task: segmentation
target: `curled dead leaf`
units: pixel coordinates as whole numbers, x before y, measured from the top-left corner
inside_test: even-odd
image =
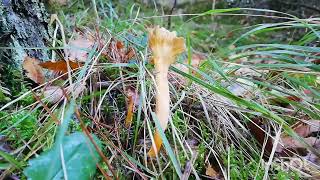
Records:
[[[123,42],[112,39],[109,44],[108,48],[106,52],[103,52],[103,55],[107,57],[108,60],[114,63],[127,63],[131,58],[135,56],[135,53],[134,48],[131,47],[125,48],[125,46]]]
[[[63,95],[63,91],[61,87],[57,86],[47,86],[49,87],[45,87],[43,94],[44,97],[48,102],[53,104],[58,102],[62,99]]]
[[[206,168],[206,170],[205,174],[210,177],[213,178],[218,178],[219,177],[219,173],[214,170],[214,168],[212,168],[212,167],[209,163]]]
[[[85,37],[81,35],[77,35],[75,39],[74,40],[70,40],[68,44],[70,47],[70,49],[66,49],[65,51],[66,59],[73,60],[80,62],[84,62],[86,61],[88,57],[88,53],[92,48],[94,44],[94,39],[88,36],[89,37]]]
[[[312,133],[320,131],[320,121],[316,120],[310,120],[305,123],[300,123],[299,121],[298,125],[294,125],[293,129],[299,136],[304,137],[305,142],[312,146],[315,146],[320,140],[318,138],[310,136]],[[286,135],[283,135],[280,141],[283,146],[279,144],[277,147],[277,152],[281,152],[286,148],[292,149],[305,148],[305,145],[290,136]]]
[[[32,80],[36,83],[40,84],[44,83],[45,79],[45,77],[42,70],[41,66],[39,66],[40,61],[37,59],[26,56],[23,63],[23,68],[26,72],[26,76]]]
[[[45,87],[44,92],[43,90],[43,95],[44,97],[48,102],[53,104],[59,102],[64,96],[64,90],[67,95],[71,94],[72,91],[75,98],[79,97],[79,96],[86,88],[84,85],[80,84],[73,84],[72,86],[68,86],[68,87],[63,89],[62,87],[58,86],[49,86]]]
[[[60,61],[54,61],[56,62],[49,61],[38,64],[43,68],[48,69],[53,71],[65,73],[69,71],[68,70],[67,62],[63,60],[58,60]],[[83,66],[83,64],[79,62],[69,61],[69,63],[71,70],[73,70],[79,68]]]
[[[133,113],[135,109],[135,107],[138,103],[138,99],[139,99],[138,95],[135,89],[133,88],[128,88],[127,87],[126,92],[128,98],[127,105],[127,117],[126,115],[125,125],[127,128],[131,126],[133,117]]]

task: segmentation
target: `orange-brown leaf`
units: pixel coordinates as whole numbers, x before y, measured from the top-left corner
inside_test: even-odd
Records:
[[[129,47],[127,53],[126,54],[126,58],[125,56],[126,61],[127,61],[133,57],[134,57],[135,53],[134,49],[131,47]]]
[[[210,177],[213,178],[218,178],[219,177],[219,173],[209,164],[206,168],[206,170],[205,174]]]
[[[27,77],[34,81],[35,82],[40,84],[44,83],[45,79],[42,69],[39,65],[40,60],[33,58],[26,56],[23,63],[23,68],[27,73],[26,72]]]
[[[52,62],[50,61],[38,64],[42,67],[46,69],[52,70],[55,71],[64,73],[68,72],[67,63],[67,62],[63,60],[59,60],[59,61]],[[69,61],[69,63],[71,70],[73,70],[79,68],[83,66],[83,64],[78,62]]]
[[[117,49],[119,50],[123,48],[124,48],[124,44],[120,41],[117,41],[116,44]]]
[[[161,147],[163,142],[162,143],[162,139],[160,133],[156,130],[153,137],[154,141],[155,144],[153,145],[152,146],[148,153],[148,156],[151,158],[153,158],[157,156],[158,152],[159,151]]]
[[[139,97],[137,92],[135,88],[129,87],[126,88],[126,93],[128,97],[127,108],[128,106],[127,112],[127,116],[125,121],[125,125],[128,129],[131,126],[133,117],[133,112],[135,111],[135,107],[138,103],[138,101]]]
[[[129,99],[129,103],[127,112],[127,116],[125,121],[125,125],[128,129],[130,127],[132,123],[133,115],[134,101],[132,96],[130,96]]]

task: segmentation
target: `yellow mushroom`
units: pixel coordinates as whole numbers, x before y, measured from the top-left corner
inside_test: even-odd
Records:
[[[149,46],[152,51],[153,55],[153,60],[155,67],[157,92],[156,95],[156,114],[159,121],[162,129],[166,130],[169,118],[170,108],[170,98],[169,93],[168,74],[169,66],[175,62],[177,55],[181,54],[185,49],[185,42],[183,37],[177,37],[176,32],[171,32],[164,28],[156,27],[149,30]],[[151,157],[155,157],[160,149],[162,144],[162,139],[157,129],[154,134],[154,140],[155,144],[151,148],[148,154]]]

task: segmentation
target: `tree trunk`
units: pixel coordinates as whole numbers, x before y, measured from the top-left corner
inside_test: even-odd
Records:
[[[46,44],[49,40],[48,25],[49,17],[46,11],[44,4],[38,0],[2,0],[0,3],[0,81],[1,85],[15,91],[19,91],[19,85],[14,81],[11,73],[20,69],[21,71],[21,65],[25,56],[34,57],[40,59],[48,59],[48,53],[45,48]]]

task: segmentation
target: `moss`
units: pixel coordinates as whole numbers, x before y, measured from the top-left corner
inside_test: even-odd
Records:
[[[18,147],[24,144],[23,141],[28,141],[34,134],[37,127],[37,112],[32,113],[25,111],[19,111],[21,112],[15,114],[9,115],[8,113],[4,112],[0,112],[0,117],[5,117],[4,119],[0,121],[0,128],[1,134],[5,135],[12,144],[14,147]]]

